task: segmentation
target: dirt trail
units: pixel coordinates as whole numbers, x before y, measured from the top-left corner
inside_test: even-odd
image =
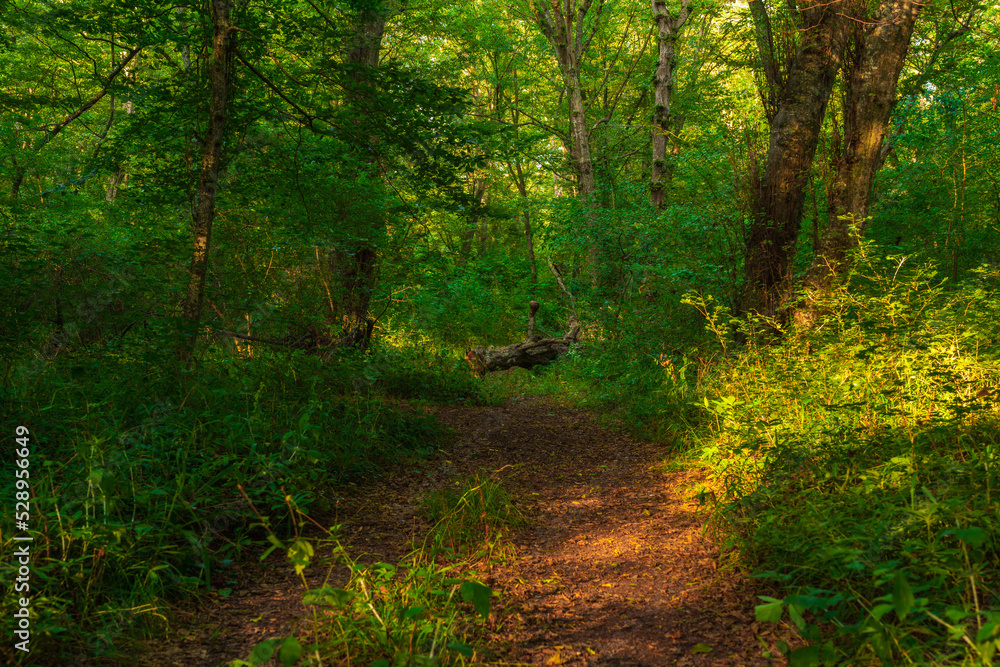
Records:
[[[489,585],[502,592],[498,627],[490,638],[491,665],[772,665],[761,655],[779,639],[772,626],[758,627],[752,616],[756,600],[746,581],[736,573],[717,571],[718,548],[702,536],[702,522],[693,493],[700,476],[695,471],[663,472],[658,448],[597,425],[589,414],[544,398],[513,400],[500,407],[435,406],[434,413],[459,434],[448,459],[438,461],[418,474],[407,471],[345,499],[336,520],[345,524],[343,540],[354,552],[390,562],[404,556],[409,539],[421,536],[427,525],[417,517],[420,496],[459,475],[499,470],[512,497],[524,500],[532,522],[513,538],[517,556],[510,564],[491,570]],[[253,569],[231,597],[203,607],[191,620],[191,631],[168,647],[159,642],[140,664],[158,667],[172,665],[216,667],[236,658],[245,658],[253,645],[267,638],[295,632],[303,612],[300,583],[282,562],[276,568]]]
[[[513,402],[498,408],[438,408],[439,417],[462,434],[454,452],[461,468],[516,466],[505,482],[516,497],[531,498],[533,524],[516,538],[518,557],[514,564],[497,575],[496,588],[503,589],[508,616],[493,640],[505,647],[505,663],[599,665],[765,665],[759,635],[770,649],[776,637],[753,621],[755,598],[738,574],[717,572],[718,549],[702,536],[702,520],[692,493],[700,480],[696,471],[660,472],[662,455],[656,447],[600,427],[586,413],[537,399]]]

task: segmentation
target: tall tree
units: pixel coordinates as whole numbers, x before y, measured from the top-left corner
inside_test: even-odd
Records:
[[[604,7],[604,0],[598,0],[589,27],[587,17],[593,6],[593,0],[568,0],[564,3],[557,0],[530,0],[530,6],[537,25],[552,48],[556,58],[568,100],[572,143],[572,158],[578,181],[579,194],[585,198],[593,195],[595,188],[594,168],[581,73],[585,56],[599,28],[601,15]]]
[[[740,299],[740,310],[774,317],[791,288],[790,270],[800,229],[809,170],[814,157],[827,105],[841,64],[849,33],[847,3],[843,0],[806,0],[796,10],[800,24],[800,44],[791,60],[778,97],[776,112],[769,127],[769,143],[764,172],[756,187],[753,215],[745,244],[745,278]]]
[[[371,109],[376,86],[375,77],[387,22],[401,10],[401,3],[394,0],[387,0],[380,2],[368,3],[358,2],[353,24],[353,34],[349,44],[346,62],[350,70],[357,76],[356,85],[349,91],[348,102],[356,107],[359,119],[356,124],[358,131],[355,138],[360,155],[359,161],[367,176],[377,180],[379,167],[372,155],[375,146],[380,142],[380,137],[368,131],[368,125],[360,119],[364,109]],[[364,349],[369,345],[373,326],[368,313],[378,274],[378,249],[374,238],[364,237],[356,240],[351,247],[333,249],[330,254],[330,269],[337,279],[343,330],[341,342]]]
[[[182,309],[182,315],[190,329],[181,341],[179,353],[182,358],[188,357],[192,350],[203,307],[206,276],[222,157],[222,149],[227,117],[227,104],[230,75],[230,0],[211,0],[211,21],[213,30],[212,53],[209,68],[209,99],[208,120],[204,137],[204,143],[198,199],[194,220],[192,257],[189,269],[188,284]]]
[[[828,188],[829,220],[816,252],[816,257],[807,278],[812,285],[819,286],[835,275],[864,230],[875,177],[887,154],[882,149],[888,131],[891,114],[896,102],[897,83],[904,64],[915,24],[926,3],[919,0],[885,0],[876,16],[862,15],[854,17],[842,72],[843,97],[841,105],[842,119],[835,133],[831,158],[833,176]]]
[[[665,0],[652,0],[653,15],[657,27],[659,60],[655,74],[655,94],[653,114],[652,145],[652,166],[650,192],[650,204],[661,209],[665,202],[665,188],[668,171],[666,160],[667,138],[672,134],[676,134],[679,128],[671,108],[674,89],[674,71],[676,64],[676,44],[692,10],[692,0],[681,0],[681,4],[676,13],[669,11]]]

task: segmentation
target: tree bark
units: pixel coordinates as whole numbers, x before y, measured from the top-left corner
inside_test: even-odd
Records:
[[[925,4],[917,0],[890,0],[882,5],[880,15],[874,19],[864,16],[854,23],[843,70],[842,143],[835,147],[832,163],[833,179],[829,187],[829,221],[818,246],[816,257],[806,281],[815,288],[826,284],[845,266],[848,252],[855,247],[864,231],[875,177],[886,157],[881,148],[889,130],[890,116],[896,102],[896,87],[906,56],[915,23]]]
[[[546,365],[568,351],[569,347],[578,340],[580,327],[574,318],[570,320],[570,331],[560,337],[546,337],[535,330],[535,316],[541,304],[535,301],[530,301],[528,326],[526,339],[522,342],[500,347],[478,347],[468,351],[466,357],[476,374],[482,376],[489,372],[505,370],[513,367],[530,368],[539,365]]]
[[[768,317],[775,316],[791,290],[791,265],[801,224],[806,186],[826,108],[844,52],[848,30],[843,1],[812,0],[799,11],[802,20],[801,43],[790,64],[788,75],[780,96],[776,113],[770,124],[770,138],[765,171],[756,189],[753,216],[745,247],[745,281],[741,291],[740,311],[755,312]]]
[[[570,128],[572,140],[572,159],[578,182],[578,195],[590,204],[596,188],[593,162],[581,74],[581,68],[584,55],[588,50],[599,26],[605,0],[597,0],[593,24],[589,30],[585,27],[585,20],[593,5],[593,0],[530,0],[530,6],[537,24],[554,51],[568,99]],[[592,283],[596,284],[598,280],[599,250],[594,238],[590,238],[589,267]]]
[[[197,207],[194,219],[193,253],[189,271],[188,285],[182,309],[182,317],[188,322],[189,330],[182,338],[178,353],[185,360],[192,352],[203,307],[206,275],[222,154],[222,147],[227,117],[226,112],[230,71],[229,64],[230,30],[229,19],[230,7],[229,0],[212,0],[211,5],[213,31],[212,54],[209,73],[210,91],[208,124],[206,128]]]
[[[658,32],[659,60],[655,75],[655,98],[653,114],[652,145],[652,164],[650,194],[650,204],[662,210],[665,203],[666,186],[669,170],[666,160],[667,139],[670,132],[675,130],[671,109],[674,86],[674,69],[676,62],[676,43],[686,22],[691,14],[691,0],[683,0],[677,14],[671,14],[664,0],[652,0],[652,8]]]
[[[378,275],[378,249],[369,241],[360,241],[355,248],[332,250],[330,256],[331,273],[337,278],[340,297],[342,334],[337,342],[364,349],[369,346],[372,329],[369,323],[369,308]],[[349,101],[363,107],[369,94],[369,87],[373,85],[369,73],[377,68],[387,20],[399,9],[399,3],[392,1],[378,4],[374,8],[362,10],[355,19],[353,37],[346,59],[347,63],[357,67],[359,88],[350,97]],[[378,143],[379,138],[375,136],[359,136],[359,141],[374,145]],[[365,168],[371,177],[376,175],[377,166],[372,159]]]
[[[584,197],[590,197],[595,191],[593,164],[581,76],[582,60],[596,32],[603,6],[603,0],[598,0],[594,25],[588,34],[585,25],[585,20],[594,0],[568,0],[564,3],[557,0],[531,0],[530,4],[538,26],[554,51],[568,99],[574,169],[577,173],[579,194]]]

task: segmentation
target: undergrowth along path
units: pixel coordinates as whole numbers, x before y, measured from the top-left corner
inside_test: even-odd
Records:
[[[755,596],[749,581],[740,572],[718,570],[718,548],[703,533],[704,517],[695,496],[703,480],[701,470],[664,466],[662,449],[596,423],[592,415],[549,398],[513,399],[498,407],[438,406],[429,409],[457,434],[446,456],[416,470],[401,470],[372,484],[344,491],[336,514],[324,523],[342,523],[342,542],[365,562],[397,562],[430,528],[420,511],[421,498],[469,475],[487,473],[499,480],[530,518],[526,526],[509,537],[513,557],[500,564],[488,561],[477,566],[487,583],[498,593],[487,644],[478,655],[489,665],[761,665],[786,663],[775,648],[778,641],[794,642],[788,628],[754,622]],[[191,614],[188,629],[168,641],[147,641],[147,652],[129,664],[159,667],[176,665],[214,667],[248,655],[253,646],[265,639],[303,633],[308,626],[302,601],[302,585],[284,558],[272,556],[269,565],[244,567],[231,597],[217,599]],[[308,574],[311,588],[322,585],[323,571]]]
[[[493,573],[493,587],[503,592],[501,621],[490,642],[503,664],[646,665],[743,665],[784,663],[774,646],[778,640],[791,641],[788,631],[754,622],[755,597],[748,581],[736,571],[718,571],[718,549],[703,533],[703,520],[695,495],[702,480],[700,470],[667,470],[657,447],[597,425],[589,414],[546,399],[521,399],[499,407],[437,407],[438,417],[460,434],[452,455],[458,469],[502,470],[505,485],[514,497],[525,499],[532,523],[513,537],[517,558]]]

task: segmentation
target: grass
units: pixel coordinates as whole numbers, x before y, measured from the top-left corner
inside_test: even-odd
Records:
[[[96,660],[119,659],[132,638],[162,635],[172,623],[170,604],[228,585],[239,562],[253,553],[265,534],[249,509],[248,500],[258,507],[269,528],[282,537],[295,531],[295,508],[322,516],[334,503],[337,487],[428,456],[448,437],[432,416],[402,406],[397,399],[419,396],[454,402],[486,400],[466,371],[444,355],[428,356],[406,349],[384,349],[366,357],[348,355],[328,365],[309,355],[261,350],[242,360],[209,350],[195,370],[179,370],[171,358],[155,354],[156,345],[137,338],[110,349],[65,351],[52,359],[26,357],[11,373],[0,397],[3,411],[29,430],[32,556],[31,571],[31,664],[60,663],[82,653]],[[13,512],[0,518],[0,570],[8,591],[0,605],[0,632],[13,636],[16,567]],[[3,493],[15,497],[13,471],[2,480]],[[11,652],[2,657],[12,664],[26,659]]]
[[[794,664],[877,663],[885,664],[990,664],[1000,643],[1000,506],[997,495],[1000,412],[993,396],[1000,382],[998,357],[1000,298],[992,286],[995,275],[952,289],[927,268],[900,272],[898,263],[861,256],[856,274],[813,306],[819,317],[810,327],[788,333],[780,345],[746,349],[719,370],[700,402],[704,421],[691,432],[712,472],[719,500],[711,520],[718,536],[746,564],[787,592],[786,598],[767,598],[758,609],[758,620],[776,621],[787,615],[811,645],[791,653]]]
[[[271,639],[256,646],[246,660],[233,660],[230,667],[243,667],[264,664],[275,656],[283,665],[357,663],[381,667],[392,665],[465,665],[483,659],[483,651],[475,646],[485,633],[495,592],[482,583],[473,563],[492,562],[511,553],[505,536],[526,520],[495,476],[478,473],[456,483],[456,487],[430,493],[424,500],[423,513],[434,525],[422,543],[398,563],[360,564],[340,543],[334,530],[316,545],[301,538],[286,544],[271,534],[272,548],[284,549],[299,575],[314,561],[316,552],[330,554],[321,560],[329,569],[323,585],[311,588],[303,575],[304,603],[311,608],[314,623],[308,636]],[[343,588],[329,583],[338,568],[348,571]]]
[[[437,549],[446,548],[452,551],[465,553],[475,560],[478,555],[490,561],[501,560],[513,556],[507,540],[510,532],[527,523],[527,518],[514,502],[495,475],[480,472],[455,482],[453,486],[432,492],[424,498],[422,508],[424,516],[434,524],[425,542]]]

